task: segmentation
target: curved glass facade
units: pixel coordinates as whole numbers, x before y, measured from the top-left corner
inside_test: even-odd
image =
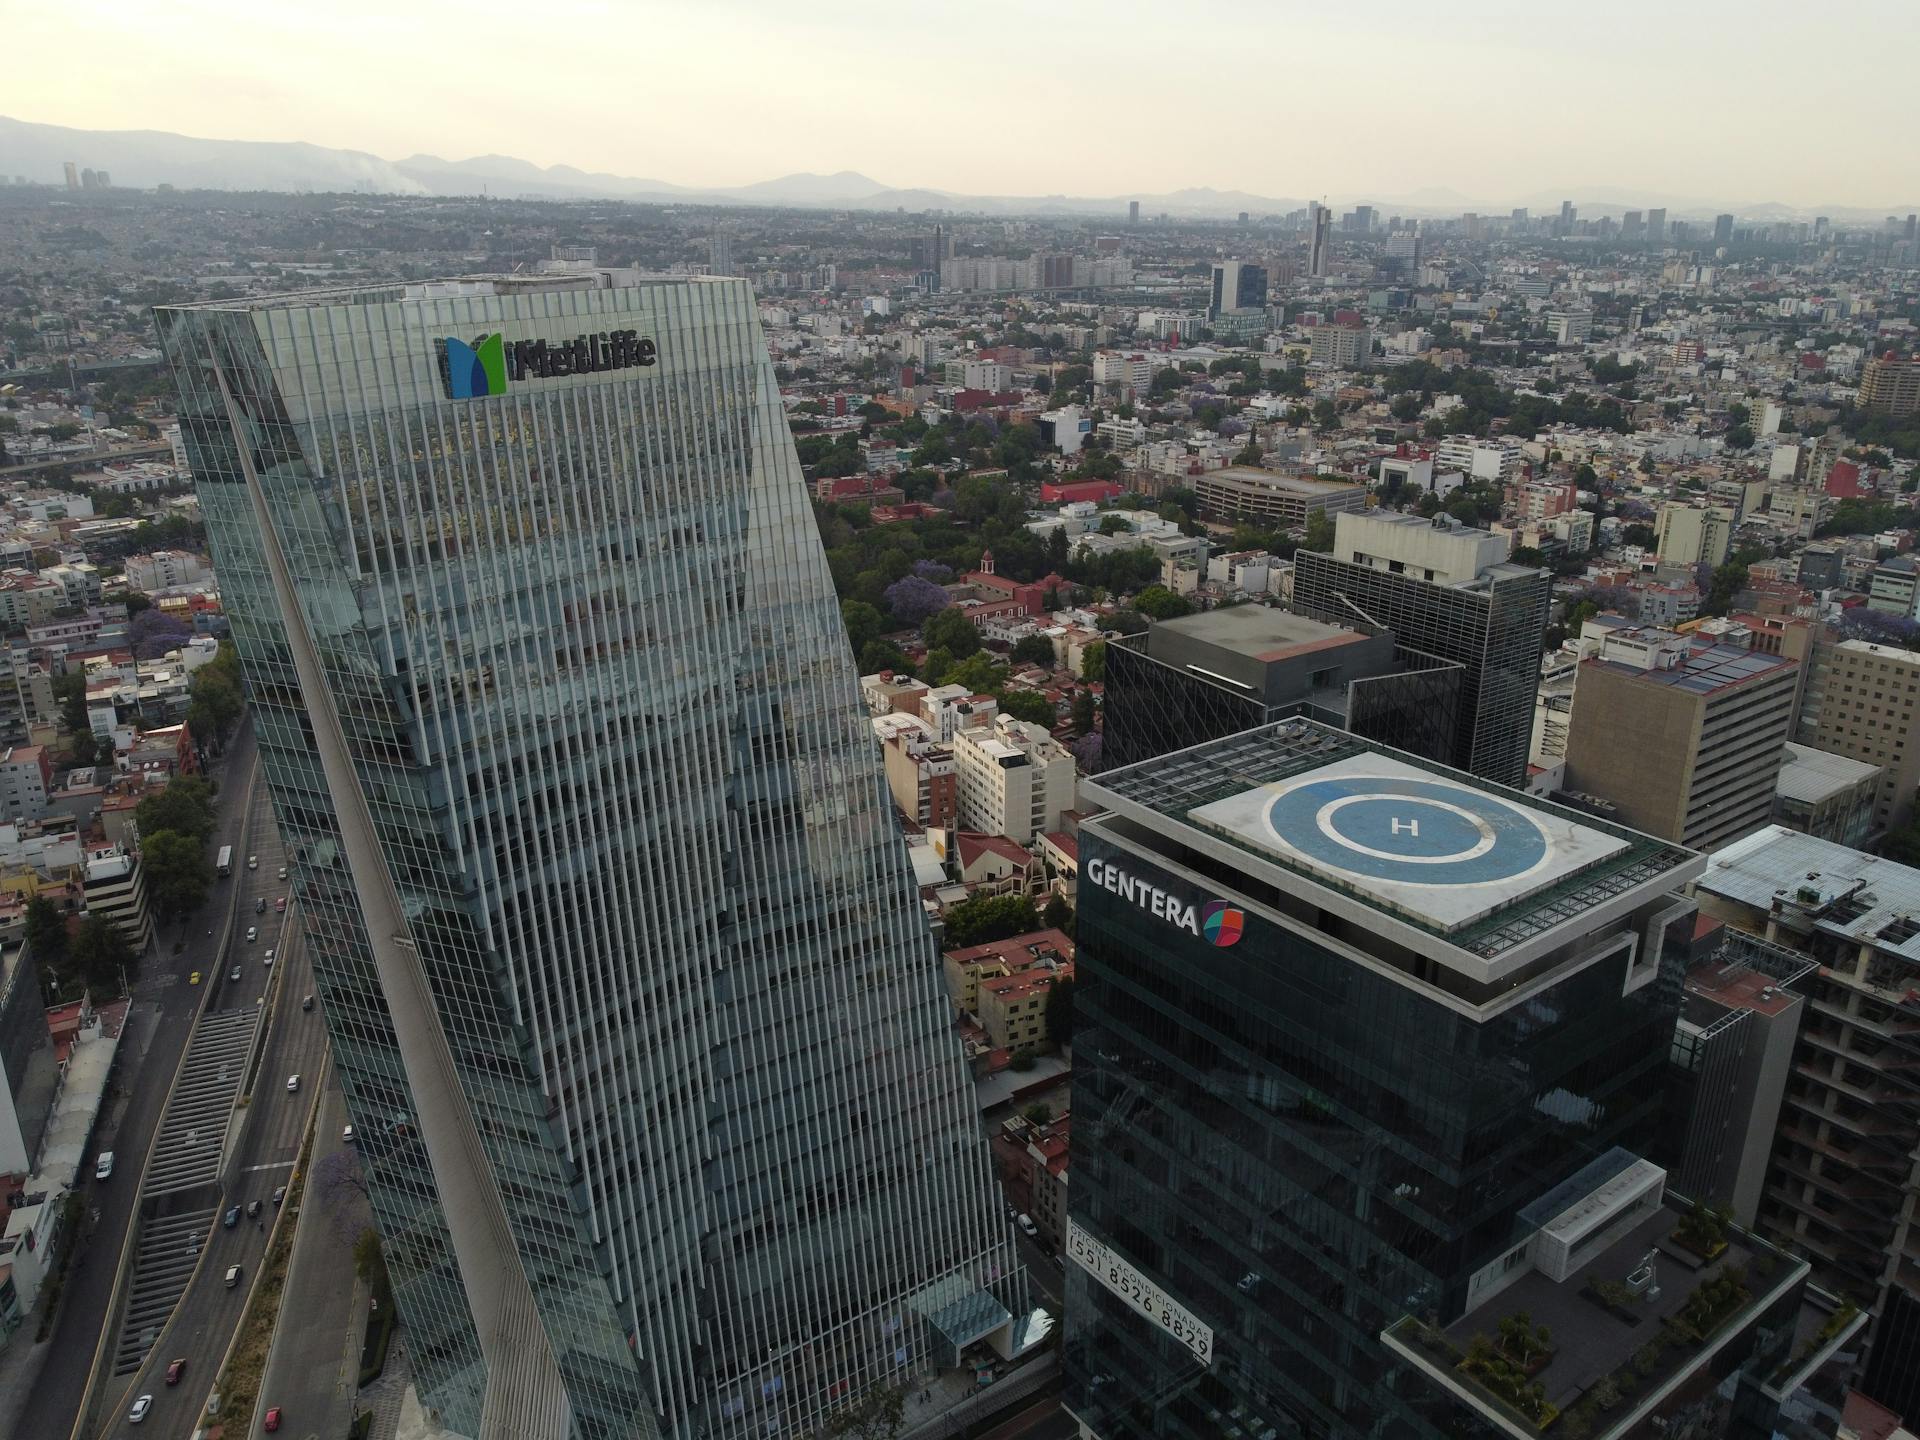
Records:
[[[487,1257],[455,1256],[314,745],[309,707],[334,708],[541,1315],[583,1435],[769,1435],[807,1430],[835,1400],[925,1371],[924,1296],[988,1290],[1011,1310],[1025,1300],[912,876],[893,827],[834,598],[748,287],[742,282],[623,284],[599,273],[314,295],[158,312],[180,393],[183,430],[248,685],[276,814],[295,862],[294,889],[424,1397],[452,1430],[474,1434],[485,1369],[460,1274]],[[322,657],[328,694],[302,694],[287,649],[287,627],[304,626]],[[300,613],[281,614],[264,560],[269,530],[294,578]]]

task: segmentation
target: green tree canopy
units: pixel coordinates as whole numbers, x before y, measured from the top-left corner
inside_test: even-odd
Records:
[[[97,995],[118,995],[121,991],[122,976],[131,981],[136,970],[136,957],[129,942],[111,922],[99,914],[92,914],[82,924],[70,947],[69,977],[82,983]]]
[[[1029,690],[1009,690],[1001,693],[998,698],[999,709],[1017,719],[1050,728],[1056,723],[1058,717],[1053,702],[1038,692]]]
[[[983,895],[963,901],[949,909],[943,917],[946,948],[960,949],[1034,931],[1037,919],[1032,903],[1022,895],[987,896]]]
[[[1133,606],[1138,612],[1157,620],[1173,619],[1192,613],[1191,602],[1162,585],[1148,585],[1134,597]]]
[[[841,603],[841,615],[852,650],[857,655],[871,642],[880,637],[883,627],[883,617],[876,607],[859,600],[848,600]]]
[[[213,834],[215,819],[211,787],[206,780],[193,776],[177,777],[165,786],[142,799],[136,809],[135,818],[141,836],[146,837],[161,832],[171,832],[190,837],[202,844]]]
[[[1049,987],[1045,1005],[1046,1028],[1050,1041],[1059,1047],[1071,1043],[1074,1023],[1074,981],[1066,978]]]
[[[142,829],[140,850],[148,894],[157,917],[165,921],[194,912],[204,903],[212,881],[212,871],[206,857],[204,843],[194,836],[166,830],[149,832]]]
[[[1045,635],[1035,635],[1023,636],[1014,646],[1011,653],[1011,661],[1018,665],[1032,664],[1052,668],[1056,662],[1053,644]]]
[[[1099,640],[1090,643],[1083,648],[1081,678],[1089,683],[1103,683],[1107,641]]]
[[[955,606],[940,611],[929,617],[922,627],[922,636],[928,646],[947,649],[956,659],[964,659],[978,653],[981,648],[981,641],[977,629],[961,608]]]

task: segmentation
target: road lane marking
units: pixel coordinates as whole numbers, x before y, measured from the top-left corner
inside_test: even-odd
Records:
[[[296,1162],[292,1160],[277,1162],[270,1162],[244,1167],[241,1173],[251,1173],[261,1171],[293,1168]]]

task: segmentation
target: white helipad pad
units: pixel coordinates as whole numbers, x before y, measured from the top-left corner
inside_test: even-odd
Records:
[[[1262,786],[1189,811],[1188,818],[1200,826],[1228,834],[1282,861],[1361,891],[1377,903],[1451,931],[1516,902],[1629,847],[1626,840],[1517,803],[1493,791],[1453,781],[1381,755],[1371,754],[1342,760],[1274,785]]]

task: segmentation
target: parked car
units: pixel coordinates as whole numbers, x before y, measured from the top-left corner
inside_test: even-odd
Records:
[[[289,1094],[295,1093],[299,1090],[300,1077],[298,1072],[289,1076],[286,1083],[286,1089]]]
[[[128,1414],[128,1422],[135,1424],[143,1422],[152,1408],[153,1398],[150,1394],[143,1394],[136,1399]]]
[[[169,1386],[177,1385],[185,1372],[187,1361],[183,1358],[177,1358],[168,1365],[165,1374],[165,1383]]]
[[[1023,1233],[1032,1238],[1037,1235],[1037,1226],[1028,1214],[1021,1213],[1016,1218],[1016,1222]]]
[[[240,1207],[236,1205],[228,1209],[223,1216],[223,1228],[234,1228],[238,1224],[241,1214]]]
[[[109,1151],[99,1153],[96,1163],[95,1177],[97,1181],[104,1181],[110,1178],[114,1167],[114,1153]]]
[[[225,1273],[225,1287],[234,1288],[239,1282],[243,1273],[243,1267],[238,1264],[230,1265]]]

